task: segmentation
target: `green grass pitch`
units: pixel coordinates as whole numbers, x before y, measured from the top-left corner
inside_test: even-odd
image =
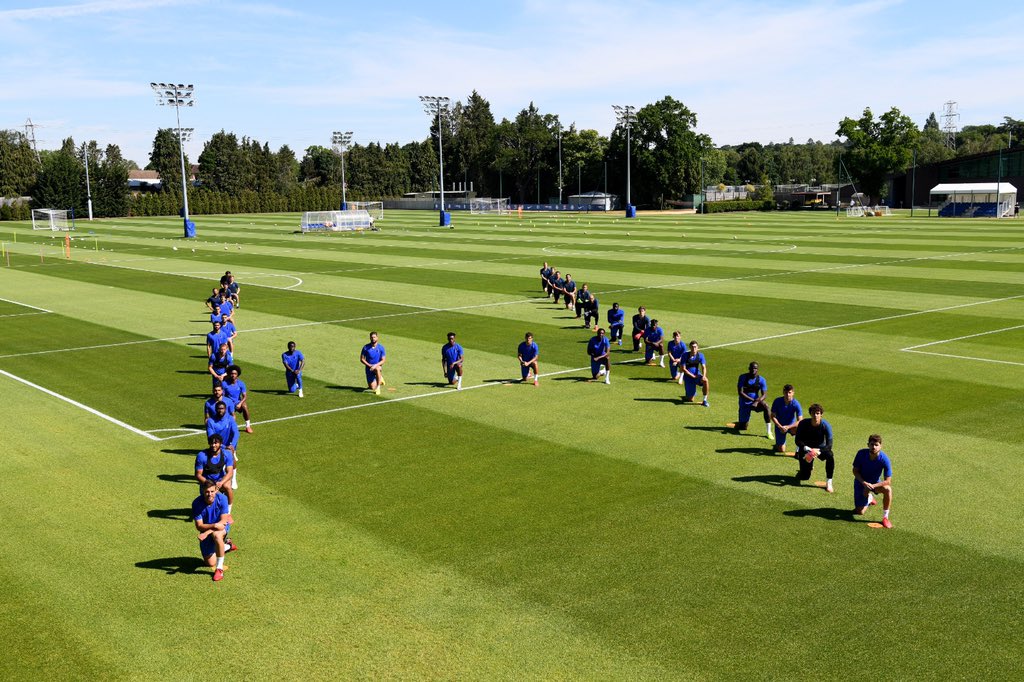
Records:
[[[80,221],[67,259],[60,241],[25,224],[0,224],[0,400],[5,408],[0,469],[0,679],[174,679],[224,674],[241,679],[443,678],[448,679],[844,679],[875,673],[894,679],[1010,679],[1020,676],[1020,614],[1024,608],[1021,433],[1024,374],[1024,236],[1019,221],[836,217],[805,213],[707,216],[643,214],[636,220],[596,215],[454,216],[455,230],[436,228],[436,214],[389,212],[377,234],[297,235],[298,215],[198,216],[199,241],[185,242],[177,219]],[[233,535],[240,547],[218,585],[200,562],[187,507],[198,492],[190,476],[209,377],[205,373],[203,299],[228,268],[243,284],[236,357],[250,391],[256,433],[243,436]],[[539,294],[538,269],[545,260],[597,292],[603,312],[616,300],[631,314],[641,303],[670,332],[699,340],[708,358],[712,407],[685,405],[665,369],[642,366],[628,348],[613,347],[612,385],[586,382],[586,329]],[[725,427],[736,419],[735,377],[757,359],[774,398],[790,382],[803,406],[820,401],[836,436],[836,493],[792,484],[795,460],[773,453],[756,417],[746,435]],[[881,433],[895,465],[893,531],[872,528],[882,510],[852,518],[851,458],[873,432]],[[383,395],[366,394],[358,354],[370,330],[378,330],[389,357]],[[464,391],[443,388],[438,351],[450,329],[466,349]],[[516,385],[515,347],[529,329],[541,347],[541,386]],[[307,357],[305,399],[286,394],[279,355],[293,338]]]

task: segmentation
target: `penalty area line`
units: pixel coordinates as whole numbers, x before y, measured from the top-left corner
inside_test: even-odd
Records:
[[[24,307],[30,308],[37,311],[41,313],[52,313],[53,311],[21,302],[4,298],[0,298],[0,302],[1,301]]]
[[[159,441],[161,439],[147,432],[137,428],[75,400],[3,370],[0,370],[0,374],[20,383],[63,401],[120,427],[154,441]]]

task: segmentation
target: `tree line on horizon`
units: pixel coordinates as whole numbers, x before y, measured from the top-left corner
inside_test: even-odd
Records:
[[[846,141],[762,143],[716,146],[708,135],[696,132],[697,114],[670,96],[637,109],[630,131],[632,202],[642,208],[661,208],[699,193],[701,185],[762,185],[835,183],[840,177],[838,157],[862,191],[881,198],[887,174],[908,168],[915,153],[918,165],[993,150],[1024,141],[1024,121],[1005,116],[1003,123],[964,127],[957,135],[957,150],[949,149],[934,113],[920,127],[894,107],[877,117],[867,108],[860,117],[840,120],[835,134]],[[509,197],[516,203],[547,203],[583,191],[605,191],[626,197],[626,129],[618,124],[609,136],[561,122],[557,115],[543,112],[532,102],[513,118],[496,121],[488,101],[474,90],[463,102],[455,102],[441,121],[446,192],[456,185],[472,186],[476,196]],[[118,146],[90,141],[78,146],[68,137],[59,149],[41,151],[39,162],[24,133],[0,130],[0,197],[32,196],[35,207],[74,207],[78,215],[86,208],[85,161],[87,156],[94,211],[98,217],[176,214],[180,207],[181,172],[177,138],[173,129],[158,129],[146,167],[161,174],[159,193],[128,193],[128,172],[139,166],[123,157]],[[274,152],[268,144],[221,129],[206,141],[198,158],[197,186],[188,191],[193,214],[334,209],[340,202],[342,159],[332,148],[308,146],[301,159],[285,144]],[[434,117],[427,139],[411,142],[352,144],[344,155],[347,196],[353,200],[378,200],[415,192],[436,191],[438,178],[438,119]],[[0,205],[0,219],[27,219],[27,205]],[[559,148],[561,155],[561,184],[559,188]]]

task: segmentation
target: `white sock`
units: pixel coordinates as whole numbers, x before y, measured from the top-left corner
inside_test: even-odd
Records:
[[[231,514],[231,510],[233,505],[229,503],[228,508],[228,514]]]
[[[830,478],[828,478],[827,481],[827,485],[831,486],[833,483],[832,479]]]
[[[886,509],[884,510],[883,511],[883,518],[886,518],[886,520],[889,516],[889,511],[891,510]]]
[[[872,493],[869,493],[868,495],[868,499],[869,505],[873,500],[874,502],[874,497]]]
[[[231,485],[232,490],[237,489],[237,471],[236,469],[232,478]]]
[[[218,556],[216,560],[216,569],[221,570],[223,570],[223,568],[225,557],[223,556]]]
[[[250,420],[247,419],[245,422],[245,426],[248,428],[251,427],[251,424]]]
[[[661,355],[659,361],[659,366],[663,368],[664,366],[664,355]]]
[[[606,384],[610,384],[610,371],[607,371],[605,374],[605,382]]]

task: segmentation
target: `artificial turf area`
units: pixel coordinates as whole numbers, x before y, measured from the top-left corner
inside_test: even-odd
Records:
[[[0,400],[5,408],[0,476],[0,678],[173,679],[224,674],[236,678],[849,679],[873,672],[891,679],[1011,679],[1020,675],[1024,548],[1021,542],[1021,385],[1024,378],[1024,238],[1019,221],[889,218],[849,219],[821,213],[605,216],[454,216],[455,230],[436,228],[436,213],[390,212],[376,234],[297,235],[298,215],[198,216],[200,240],[185,242],[178,219],[140,218],[79,223],[69,260],[57,240],[24,224],[0,224],[7,259],[0,266]],[[188,509],[198,490],[191,476],[210,379],[205,370],[206,295],[228,268],[243,284],[236,357],[249,388],[256,433],[242,435],[233,536],[242,551],[228,555],[226,579],[216,585],[200,559]],[[586,332],[574,317],[539,294],[538,268],[546,260],[598,293],[603,314],[614,300],[632,314],[642,303],[667,331],[700,341],[708,360],[712,406],[684,404],[666,369],[642,366],[628,346],[613,348],[612,384],[587,383]],[[794,459],[773,453],[757,415],[745,435],[725,426],[736,419],[736,376],[757,359],[773,399],[790,382],[804,407],[819,401],[836,433],[836,493],[793,483]],[[894,464],[893,530],[876,529],[881,506],[854,518],[850,463],[872,432],[880,432]],[[389,356],[383,395],[367,394],[358,355],[370,329],[379,331]],[[464,391],[443,387],[438,353],[450,329],[466,349]],[[280,354],[291,339],[307,357],[305,398],[286,394]],[[515,348],[528,329],[541,347],[541,385],[519,385]]]

